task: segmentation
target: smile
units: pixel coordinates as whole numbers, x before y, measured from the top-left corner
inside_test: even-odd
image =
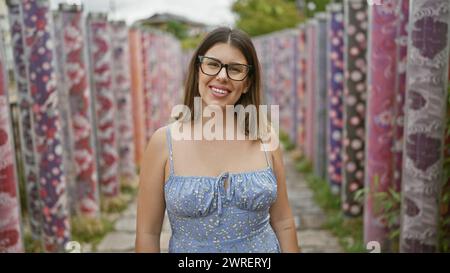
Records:
[[[219,88],[214,86],[210,86],[210,90],[211,90],[213,95],[217,97],[223,97],[227,96],[230,92],[228,90]]]

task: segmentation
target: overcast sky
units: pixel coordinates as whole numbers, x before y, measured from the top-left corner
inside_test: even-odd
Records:
[[[52,6],[55,9],[59,3],[82,3],[87,11],[106,12],[111,11],[111,6],[115,6],[115,12],[110,14],[111,19],[124,20],[129,24],[139,19],[146,18],[156,13],[168,12],[181,15],[195,21],[213,25],[225,25],[232,26],[234,22],[234,16],[231,10],[231,5],[234,0],[51,0]]]

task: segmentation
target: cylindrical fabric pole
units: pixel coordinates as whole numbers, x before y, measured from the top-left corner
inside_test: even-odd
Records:
[[[26,194],[28,218],[30,225],[31,236],[35,240],[41,240],[42,226],[42,207],[40,195],[38,177],[39,173],[38,169],[33,129],[32,108],[32,103],[28,86],[28,73],[26,65],[27,62],[25,58],[23,32],[23,19],[20,7],[20,0],[7,1],[10,26],[11,42],[14,61],[14,72],[17,91],[19,114],[19,125],[21,149],[20,155],[22,160],[25,183],[25,190]]]
[[[447,220],[450,219],[450,204],[449,200],[450,196],[450,85],[447,88],[447,116],[445,133],[444,156],[444,184],[442,189],[440,203],[441,207],[440,224],[439,228],[441,231],[439,246],[440,246],[439,252],[450,252],[450,222]],[[450,81],[450,72],[448,76],[448,81]]]
[[[297,115],[296,123],[297,121],[297,146],[302,155],[306,154],[305,153],[305,121],[306,101],[305,103],[306,95],[306,62],[307,58],[306,45],[306,29],[305,25],[301,25],[298,31],[298,37],[297,48],[298,52],[297,59]]]
[[[76,213],[83,216],[93,218],[99,217],[100,212],[99,205],[99,195],[97,171],[96,158],[94,144],[92,111],[92,103],[90,95],[90,88],[88,76],[89,71],[88,66],[86,48],[87,43],[84,24],[83,7],[79,5],[60,4],[59,8],[61,33],[62,55],[62,67],[69,104],[69,110],[73,135],[71,146],[73,149],[73,158],[75,166],[75,185],[76,193],[75,197]]]
[[[112,77],[112,50],[110,36],[110,26],[107,20],[106,14],[98,13],[90,13],[87,19],[87,29],[89,45],[90,73],[92,73],[92,82],[91,86],[95,108],[95,117],[97,133],[96,135],[97,139],[96,141],[98,157],[98,173],[101,195],[107,199],[117,197],[120,192],[120,186],[118,176],[118,157],[116,131],[116,108]]]
[[[22,235],[20,219],[20,201],[18,193],[18,178],[16,172],[15,163],[13,133],[10,122],[10,111],[8,95],[8,83],[6,61],[3,45],[3,37],[0,33],[0,153],[1,157],[0,168],[0,253],[9,252],[24,252],[22,240]]]
[[[315,53],[316,55],[315,60],[316,62],[315,67],[316,71],[315,98],[314,129],[315,146],[314,149],[315,153],[314,160],[314,172],[318,177],[325,178],[326,176],[326,164],[327,160],[326,151],[326,130],[327,121],[326,123],[327,89],[327,56],[326,52],[327,40],[327,20],[326,13],[318,13],[315,17],[317,22],[316,49]]]
[[[53,41],[51,35],[51,17],[49,0],[23,0],[22,3],[24,23],[25,59],[29,61],[27,68],[29,72],[29,86],[33,103],[33,112],[34,128],[39,169],[40,196],[43,202],[43,231],[45,251],[50,252],[63,251],[66,243],[70,237],[70,229],[68,217],[65,174],[63,172],[63,164],[61,140],[61,127],[59,117],[56,89],[56,75],[54,70]]]
[[[276,33],[276,46],[278,54],[275,64],[276,65],[275,70],[277,73],[277,85],[274,91],[277,96],[277,103],[280,107],[280,125],[288,135],[291,141],[295,141],[294,132],[293,116],[295,111],[293,103],[295,100],[295,95],[293,91],[296,85],[294,80],[295,74],[295,58],[294,54],[295,42],[295,36],[290,32]]]
[[[144,100],[143,65],[143,59],[141,37],[141,31],[136,28],[131,28],[129,31],[129,39],[131,75],[132,109],[134,125],[133,127],[134,131],[134,136],[135,164],[140,167],[143,152],[144,152],[146,143],[145,136]]]
[[[182,65],[183,61],[182,56],[181,46],[178,40],[174,36],[169,36],[167,49],[168,47],[167,58],[168,62],[165,64],[167,72],[168,90],[167,95],[166,93],[167,102],[165,122],[169,122],[172,109],[174,105],[182,103],[181,96],[183,93],[181,89],[182,85]]]
[[[160,127],[163,119],[164,107],[157,107],[164,104],[164,98],[163,94],[166,90],[166,77],[164,69],[162,64],[155,60],[164,58],[164,42],[165,38],[163,35],[159,35],[156,43],[153,43],[153,47],[156,48],[156,54],[153,55],[154,59],[151,61],[156,64],[154,65],[152,74],[154,78],[158,78],[156,81],[156,85],[153,86],[152,90],[152,94],[157,94],[153,98],[152,103],[153,101],[152,107],[156,112],[154,123],[152,130],[152,134]],[[154,99],[157,98],[157,100]]]
[[[161,108],[159,107],[161,100],[161,87],[163,79],[162,75],[160,73],[160,65],[158,62],[160,55],[161,39],[161,34],[157,33],[148,33],[148,45],[147,49],[148,57],[148,68],[147,73],[149,80],[149,84],[147,94],[149,102],[150,108],[149,106],[150,113],[149,117],[150,121],[148,129],[148,133],[149,137],[153,134],[158,127],[161,116]]]
[[[444,184],[442,188],[440,203],[441,207],[440,222],[439,230],[441,231],[439,245],[440,246],[439,251],[442,252],[450,252],[450,222],[447,220],[450,219],[450,167],[450,87],[448,87],[447,98],[447,104],[446,127],[445,131],[444,156]],[[449,79],[450,81],[450,74]]]
[[[150,36],[154,36],[147,31],[141,30],[142,57],[143,67],[144,102],[145,120],[145,144],[150,140],[152,133],[153,124],[152,122],[154,118],[153,111],[152,101],[154,94],[152,94],[152,85],[154,84],[151,75],[151,59],[152,49],[151,45],[153,38]]]
[[[63,148],[63,155],[62,153],[64,171],[66,179],[66,187],[68,198],[68,203],[70,214],[75,214],[77,205],[75,177],[75,167],[73,157],[73,152],[72,141],[73,143],[72,118],[69,112],[69,95],[66,86],[66,81],[63,69],[63,50],[64,52],[62,37],[63,28],[60,22],[61,18],[59,11],[53,11],[53,37],[55,57],[55,71],[57,79],[57,85],[58,107],[60,119],[62,139],[61,140],[61,144]]]
[[[158,65],[159,70],[157,74],[160,76],[160,85],[157,90],[160,98],[159,103],[160,107],[158,109],[160,113],[160,117],[156,126],[154,130],[161,127],[166,122],[165,117],[166,119],[166,111],[169,107],[168,100],[167,96],[169,91],[168,84],[168,68],[166,62],[159,62]],[[159,50],[158,57],[165,60],[168,59],[168,37],[165,35],[161,37],[159,44]]]
[[[112,35],[113,67],[114,93],[116,97],[117,111],[117,124],[119,160],[119,176],[124,185],[130,185],[134,183],[136,178],[136,169],[134,161],[134,148],[133,141],[134,139],[132,109],[130,74],[130,60],[128,34],[128,27],[124,21],[111,22]]]
[[[361,201],[357,200],[356,192],[364,187],[364,162],[366,95],[366,74],[367,66],[366,62],[367,42],[367,27],[368,23],[367,10],[367,2],[364,0],[344,0],[344,7],[344,85],[343,108],[343,124],[342,171],[343,181],[341,189],[342,211],[347,216],[360,216],[363,210]]]
[[[399,186],[394,184],[393,168],[394,164],[393,157],[393,118],[395,101],[396,69],[397,48],[395,42],[398,18],[397,13],[399,2],[385,2],[380,5],[369,5],[369,29],[368,76],[368,89],[366,150],[365,183],[368,192],[365,197],[364,226],[364,238],[366,243],[373,241],[379,242],[383,251],[393,249],[389,237],[389,230],[386,212],[382,208],[384,202],[378,197],[381,192],[399,191]]]
[[[182,49],[181,44],[175,37],[171,37],[173,54],[176,57],[170,61],[169,65],[175,67],[175,73],[171,74],[171,78],[170,82],[174,85],[171,95],[172,94],[170,101],[171,105],[168,112],[168,116],[170,119],[170,115],[172,108],[175,104],[181,104],[183,101],[183,97],[184,92],[183,87],[184,80],[183,82],[183,53]]]
[[[397,189],[401,188],[402,166],[403,144],[404,118],[404,113],[406,82],[407,45],[408,34],[409,4],[409,0],[401,0],[401,3],[397,6],[398,20],[397,26],[396,45],[397,49],[396,58],[397,67],[395,83],[395,100],[393,118],[393,164],[394,164],[393,173],[394,184]]]
[[[314,164],[315,144],[315,139],[314,133],[316,121],[314,119],[315,108],[316,72],[315,66],[316,62],[316,45],[317,41],[316,36],[317,25],[314,19],[308,21],[307,26],[307,57],[308,55],[306,66],[306,105],[307,103],[306,112],[306,127],[305,129],[306,133],[305,140],[306,144],[305,151],[307,157],[310,162]]]
[[[411,32],[408,41],[407,88],[405,114],[405,132],[403,168],[400,248],[401,252],[433,252],[437,251],[438,237],[439,198],[442,182],[442,174],[444,135],[447,100],[447,83],[449,52],[450,1],[445,0],[410,0],[410,17],[409,28]]]
[[[268,94],[269,94],[268,99],[268,103],[277,105],[276,100],[276,94],[274,90],[276,86],[276,73],[275,68],[276,56],[273,54],[276,50],[275,43],[275,39],[270,37],[266,37],[262,39],[264,40],[267,45],[268,52],[267,59],[267,75],[269,76],[267,80]]]
[[[342,161],[341,156],[342,152],[343,108],[343,90],[344,74],[343,76],[344,62],[343,52],[344,46],[344,26],[343,9],[342,4],[332,4],[328,6],[328,45],[327,50],[328,62],[327,66],[328,98],[328,103],[327,127],[328,125],[327,138],[328,172],[328,181],[331,187],[332,192],[336,194],[340,193],[340,189],[342,184]]]

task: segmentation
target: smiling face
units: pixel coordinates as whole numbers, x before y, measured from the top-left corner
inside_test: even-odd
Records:
[[[203,73],[198,66],[199,84],[198,89],[204,105],[217,105],[224,107],[227,105],[234,105],[248,88],[248,76],[242,81],[231,80],[227,75],[226,69],[224,66],[216,76],[210,76]],[[204,56],[216,59],[225,64],[237,63],[238,64],[248,64],[245,57],[240,50],[227,43],[217,43],[206,52]]]

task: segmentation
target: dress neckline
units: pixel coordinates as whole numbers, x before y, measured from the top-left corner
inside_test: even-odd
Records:
[[[231,176],[235,177],[241,175],[251,174],[264,172],[269,171],[274,175],[274,172],[271,166],[268,166],[264,168],[251,171],[233,172],[229,172],[225,171],[220,174],[217,176],[206,176],[186,175],[177,175],[173,173],[169,173],[168,179],[165,182],[165,186],[174,178],[195,179],[200,179],[217,180],[222,177],[226,174],[231,177]]]

